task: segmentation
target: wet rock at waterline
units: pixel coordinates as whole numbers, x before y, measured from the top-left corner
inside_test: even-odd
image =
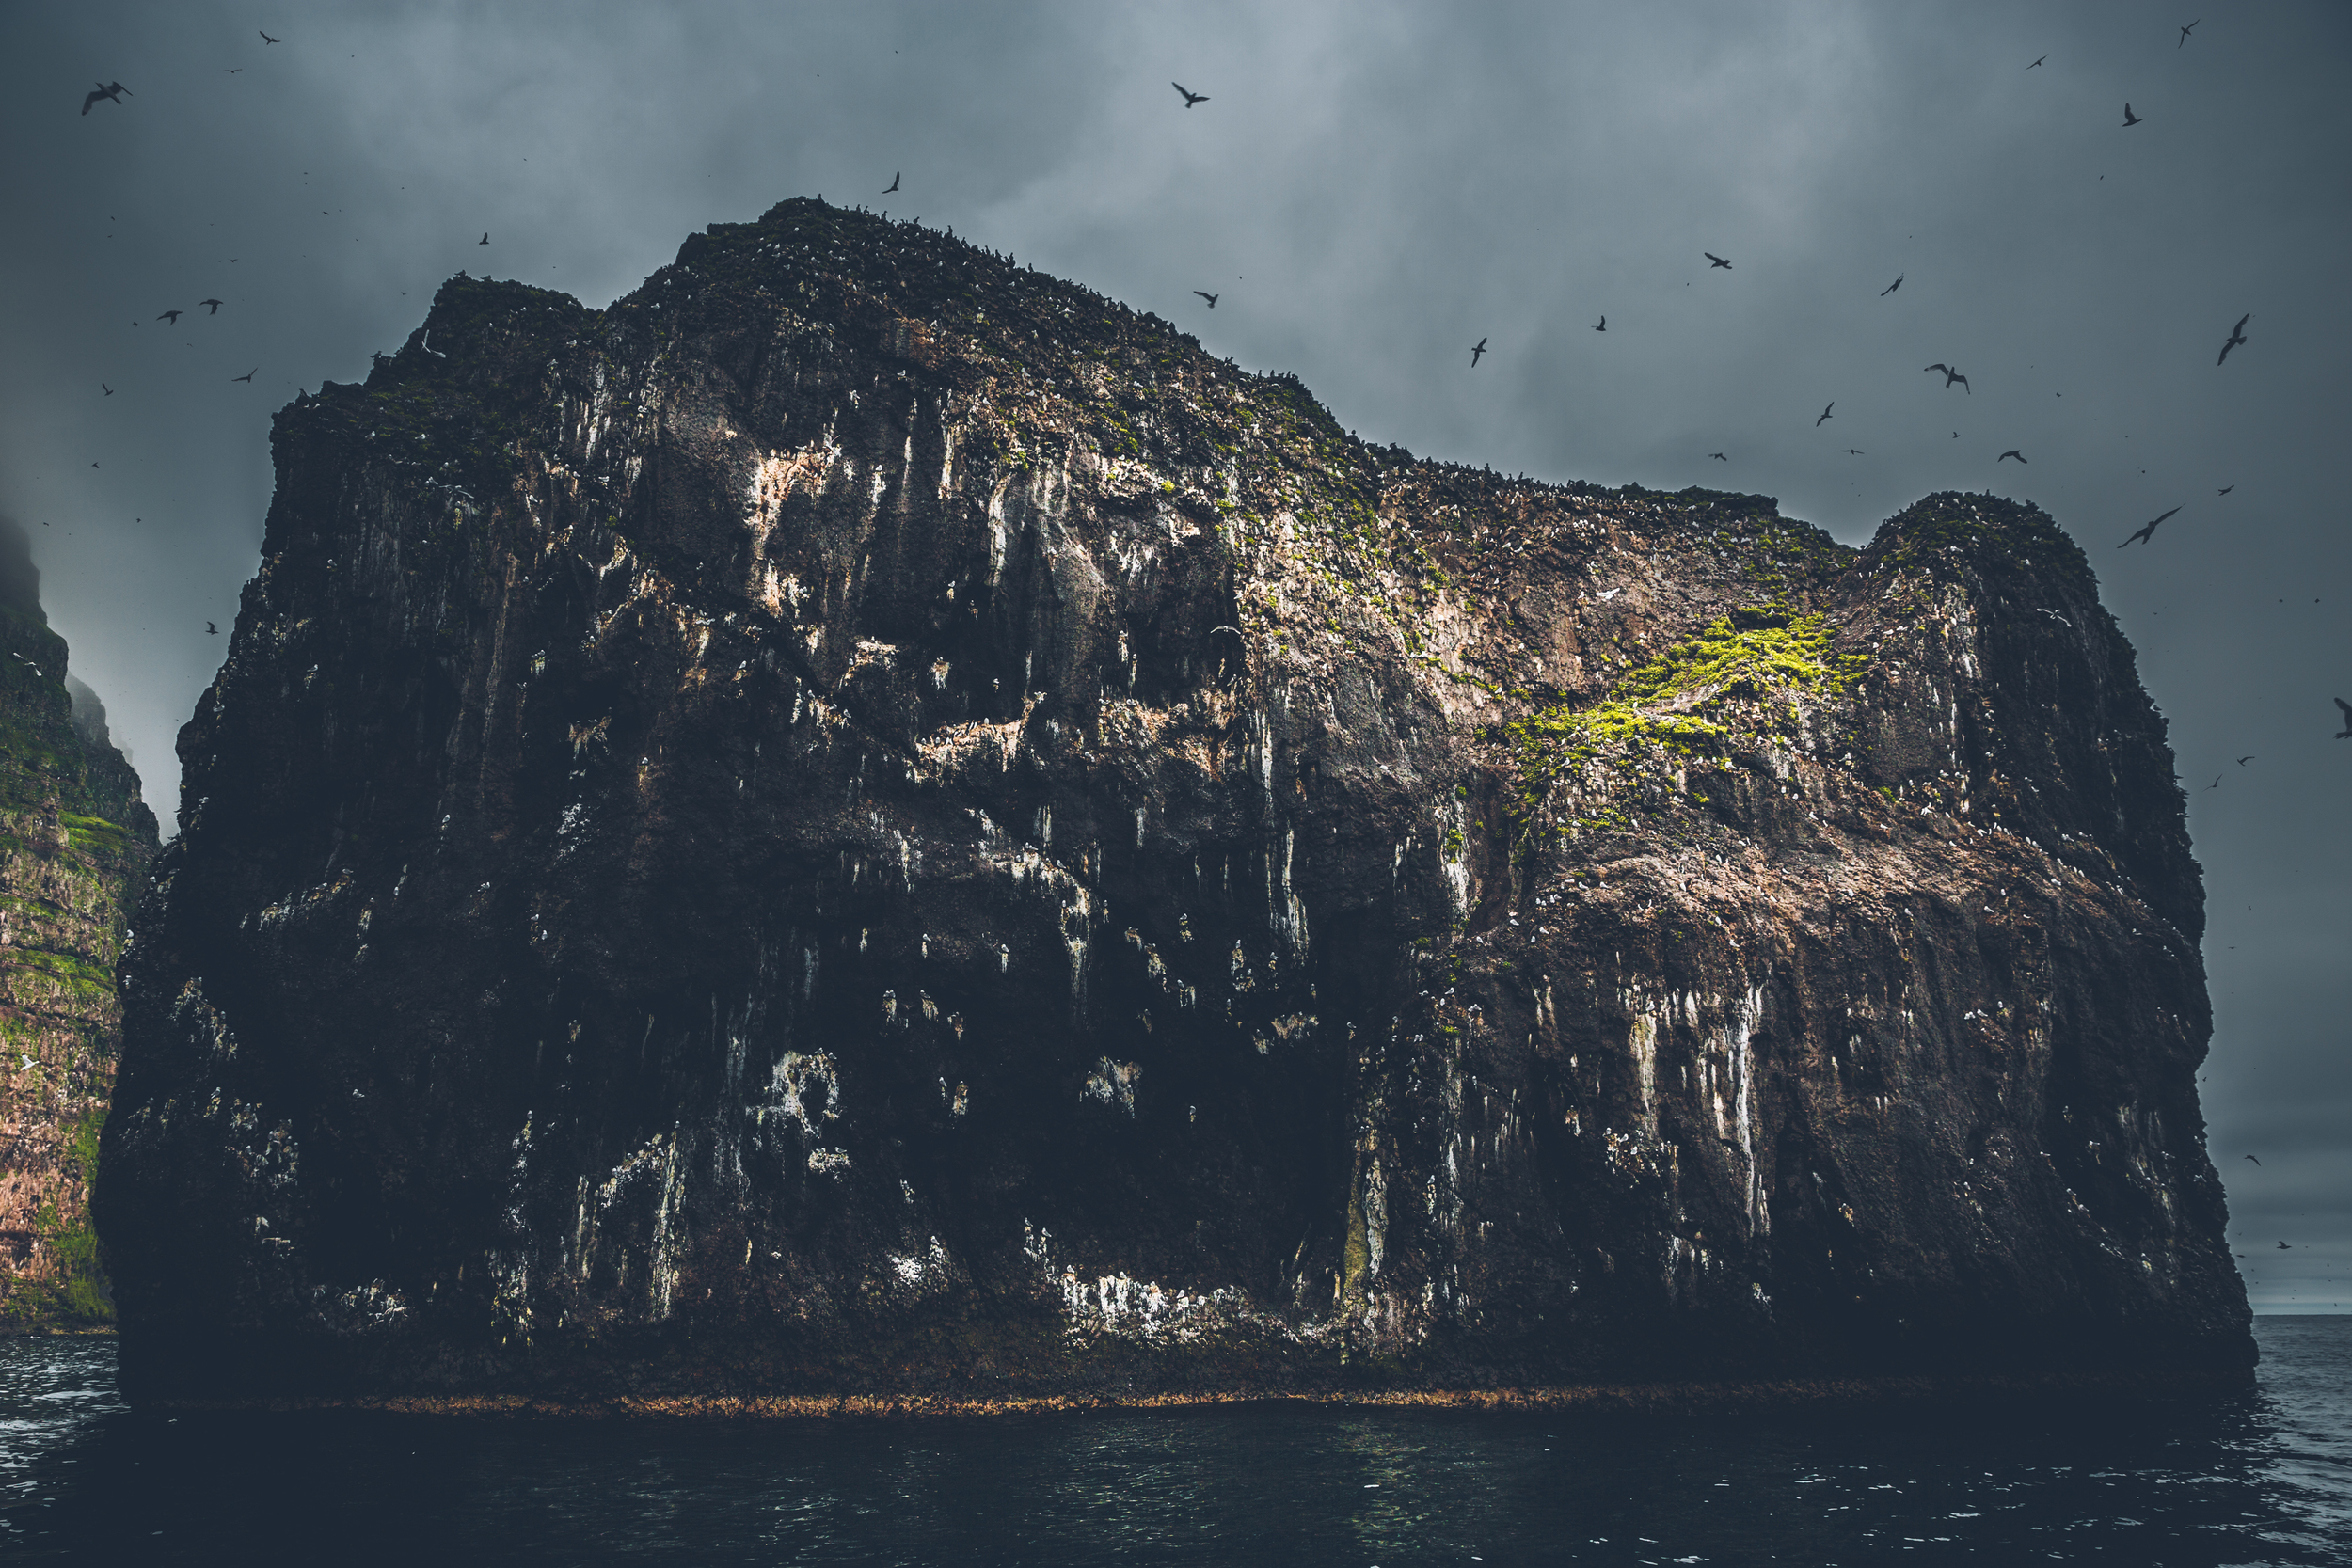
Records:
[[[601,313],[526,286],[456,278],[401,352],[280,413],[267,543],[222,672],[183,735],[183,833],[162,858],[125,971],[128,1038],[99,1212],[123,1309],[125,1386],[145,1399],[417,1394],[1097,1397],[1923,1373],[2242,1372],[2252,1348],[2193,1087],[2208,1037],[2200,885],[2163,731],[2079,550],[2038,510],[1980,496],[1931,496],[1853,551],[1755,496],[1544,485],[1359,444],[1294,379],[1246,374],[1162,321],[918,228],[797,200],[688,241],[675,263]]]

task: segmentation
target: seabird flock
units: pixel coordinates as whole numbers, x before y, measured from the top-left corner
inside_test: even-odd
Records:
[[[127,107],[124,101],[133,95],[119,81],[100,81],[84,95],[79,112],[86,117],[101,102]],[[2248,343],[2245,328],[2252,314],[2248,311],[2230,328],[2220,347],[2216,366],[2225,364],[2233,349]],[[1924,366],[1926,372],[1943,373],[1945,389],[1956,385],[1972,397],[1974,391],[1967,376],[1945,361]],[[2182,509],[2176,506],[2134,531],[2118,548],[2136,543],[2152,543],[2156,527]],[[1187,110],[1211,101],[1210,96],[1170,82]],[[1708,270],[1734,270],[1731,259],[1702,249]],[[1470,348],[1471,364],[1474,369],[1490,351],[1487,337],[1483,337]],[[225,301],[212,296],[196,302],[211,316],[216,316]],[[1880,298],[1890,296],[1902,287],[1908,273],[1899,273],[1880,293]],[[2345,710],[2346,727],[2338,738],[2352,738],[2352,705],[2338,698],[2338,705]],[[2180,27],[2177,47],[2185,47],[2201,19]],[[185,311],[176,308],[162,311],[155,319],[175,325]],[[1191,291],[1214,310],[1221,293],[1199,289]],[[1994,463],[2014,458],[2023,466],[2028,462],[2021,450],[2010,449],[2000,453]],[[2135,127],[2146,121],[2125,103],[2123,127]],[[903,171],[896,171],[882,194],[900,192]],[[1834,400],[1814,420],[1815,428],[1833,419]],[[230,381],[251,384],[258,372],[259,366]],[[1603,313],[1592,328],[1598,333],[1608,331],[1608,317]],[[2024,68],[2029,71],[2042,66],[2049,56],[2045,54]],[[1730,462],[1724,451],[1708,452],[1708,460]],[[282,41],[262,30],[260,34],[265,46]],[[112,397],[117,389],[102,382],[102,396]],[[1839,449],[1852,457],[1866,455],[1857,448]],[[475,244],[488,245],[491,239],[486,230]],[[2234,487],[2234,483],[2217,492],[2227,497]]]

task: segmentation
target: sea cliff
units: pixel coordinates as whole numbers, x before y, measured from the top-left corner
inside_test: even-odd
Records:
[[[1167,323],[915,226],[800,200],[689,239],[674,264],[602,312],[525,285],[454,278],[400,353],[280,412],[266,545],[222,670],[181,737],[184,800],[125,965],[126,1061],[105,1133],[100,1214],[123,1312],[123,1386],[141,1400],[747,1398],[970,1402],[1895,1379],[2242,1377],[2253,1350],[2194,1090],[2211,1023],[2200,956],[2203,898],[2164,731],[2080,550],[2035,507],[1985,495],[1931,495],[1851,549],[1756,496],[1534,483],[1353,440],[1294,378],[1244,373]]]
[[[140,798],[138,778],[109,737],[103,706],[89,689],[69,676],[66,641],[48,626],[26,535],[13,520],[0,519],[0,1333],[83,1332],[108,1328],[116,1315],[89,1212],[90,1188],[119,1047],[120,1014],[114,972],[156,842],[156,821]]]

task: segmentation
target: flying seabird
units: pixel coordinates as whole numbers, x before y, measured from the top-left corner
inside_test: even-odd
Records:
[[[2248,341],[2242,331],[2247,321],[2250,319],[2250,311],[2243,316],[2233,329],[2222,346],[2217,365],[2226,361],[2227,355],[2233,347],[2244,344]]]
[[[113,389],[102,381],[102,388],[105,396],[109,396],[113,395]]]
[[[1208,308],[1215,309],[1220,294],[1198,290],[1194,290],[1193,292],[1207,302]]]
[[[1481,357],[1486,351],[1486,338],[1483,337],[1473,348],[1473,368],[1477,365]]]
[[[1710,458],[1716,460],[1728,461],[1727,457],[1724,452],[1717,451],[1709,454]]]
[[[2208,785],[2208,789],[2217,789],[2221,779],[2224,775],[2218,772],[2216,779],[2212,784]]]
[[[479,245],[485,245],[491,243],[485,230],[482,237],[478,242]]]
[[[2235,759],[2237,764],[2242,767],[2252,760],[2256,760],[2256,756],[2251,754]]]
[[[1820,416],[1817,418],[1816,426],[1832,417],[1831,411],[1835,405],[1834,401],[1826,405]]]
[[[1841,449],[1845,453],[1852,455],[1863,455],[1865,454],[1860,449]]]
[[[2340,697],[2333,700],[2344,715],[2345,729],[2334,737],[2338,738],[2352,738],[2352,704],[2348,704]]]
[[[1171,86],[1183,96],[1185,102],[1184,106],[1188,109],[1200,102],[1208,101],[1208,95],[1196,94],[1185,88],[1179,83],[1171,82]]]
[[[2260,1166],[2262,1163],[2254,1156],[2248,1154],[2243,1157]]]
[[[2141,117],[2136,117],[2128,102],[2125,106],[2126,119],[2122,125],[2125,129],[2141,122]]]
[[[266,34],[266,32],[258,30],[264,40],[265,45],[274,44],[280,40]]]
[[[2280,1241],[2277,1243],[2277,1248],[2282,1250],[2291,1249],[2290,1243]]]
[[[2002,452],[1995,462],[2014,458],[2024,465],[2027,463],[2020,451],[2014,449]]]
[[[86,95],[81,113],[86,116],[96,102],[103,98],[120,104],[121,96],[129,91],[119,82],[109,83],[100,83],[95,89]]]
[[[1593,330],[1606,332],[1606,318],[1604,313]]]
[[[242,382],[250,383],[258,370],[257,366],[254,371],[249,372],[244,376],[231,378],[232,382]]]
[[[1963,386],[1964,390],[1972,397],[1973,391],[1967,378],[1954,368],[1942,363],[1936,363],[1923,368],[1923,372],[1941,372],[1946,377],[1946,388],[1956,382]]]
[[[2234,488],[2234,484],[2221,489],[2217,492],[2217,496],[2225,496],[2232,492]]]
[[[1715,268],[1730,269],[1732,264],[1725,259],[1715,256],[1711,253],[1702,252]]]
[[[2134,542],[2153,542],[2152,536],[2157,526],[2182,509],[2175,507],[2153,520],[2137,531],[2117,547],[2122,548]]]
[[[161,313],[156,319],[169,321],[176,325],[176,321],[183,313],[181,309],[173,309]]]
[[[2026,69],[2029,70],[2041,66],[2046,59],[2048,55],[2045,55],[2030,64]]]
[[[207,621],[207,635],[217,635],[217,629],[215,625],[212,621]]]
[[[900,181],[902,177],[902,171],[894,171],[894,177],[892,184],[880,194],[891,194],[898,192],[900,188]]]
[[[2184,46],[2187,39],[2195,26],[2201,24],[2201,19],[2198,20],[2179,28],[2180,39],[2176,45],[2176,50]]]
[[[219,306],[224,302],[215,297],[199,301],[199,304],[210,308],[208,313],[216,316]]]
[[[1906,275],[1899,273],[1898,278],[1891,283],[1886,290],[1882,291],[1882,298],[1899,289]]]

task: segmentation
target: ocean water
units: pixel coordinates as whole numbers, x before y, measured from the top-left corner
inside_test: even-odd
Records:
[[[2352,1563],[2352,1316],[2260,1320],[2262,1371],[2256,1391],[2163,1409],[1648,1419],[1279,1406],[1000,1418],[781,1422],[460,1418],[358,1415],[152,1417],[129,1410],[115,1393],[110,1342],[0,1342],[0,1561],[835,1564],[1247,1564],[1323,1565],[2066,1563],[2179,1565]]]

